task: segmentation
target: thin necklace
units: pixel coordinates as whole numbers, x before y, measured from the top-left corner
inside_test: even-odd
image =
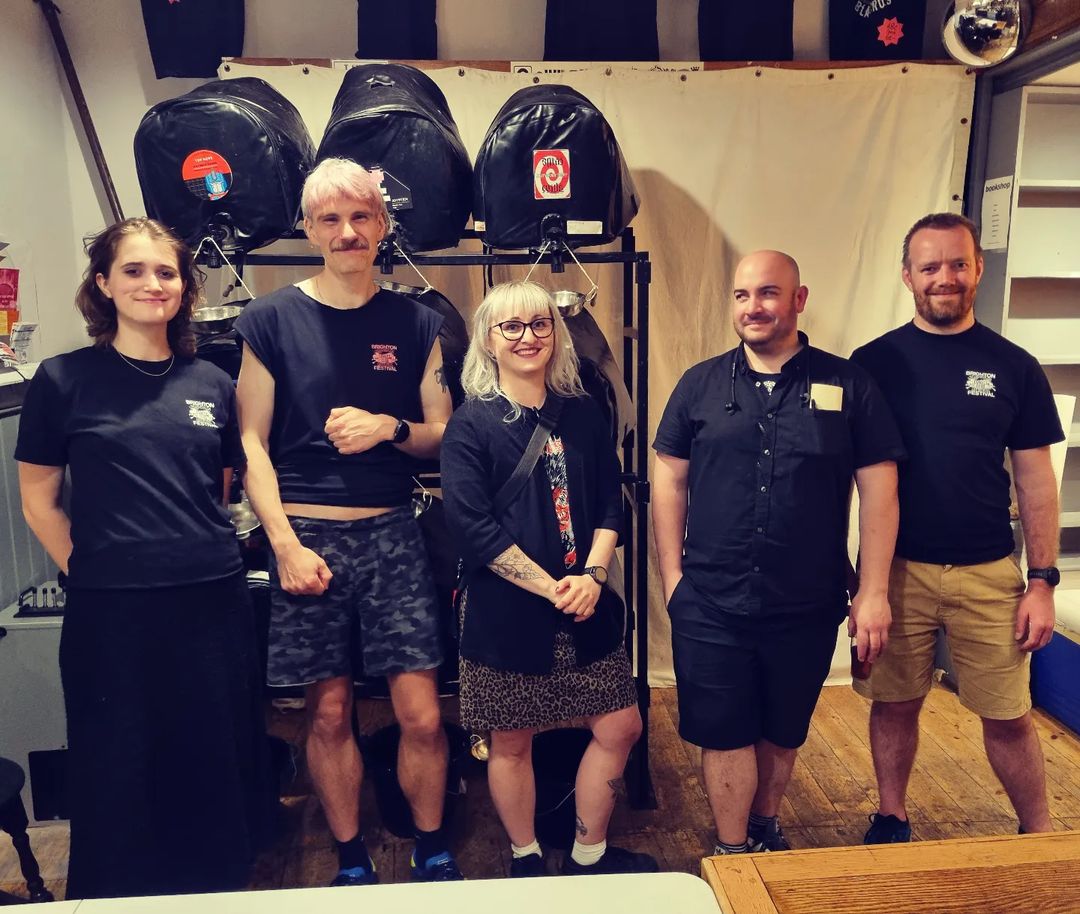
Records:
[[[170,371],[175,361],[175,353],[171,354],[167,367],[161,372],[157,373],[149,372],[141,368],[125,356],[119,350],[114,347],[114,351],[119,355],[121,359],[131,367],[143,374],[150,377],[162,377]]]

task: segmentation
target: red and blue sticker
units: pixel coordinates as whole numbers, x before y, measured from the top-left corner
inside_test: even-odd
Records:
[[[232,169],[224,157],[215,151],[203,149],[190,153],[182,164],[182,178],[189,191],[200,199],[214,201],[221,199],[228,193],[233,181]]]

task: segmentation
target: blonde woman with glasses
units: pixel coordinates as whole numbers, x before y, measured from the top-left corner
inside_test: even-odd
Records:
[[[600,409],[583,391],[569,333],[548,292],[532,282],[515,282],[494,286],[477,310],[462,379],[467,398],[448,424],[440,458],[448,521],[464,556],[465,588],[462,611],[460,699],[464,726],[490,732],[489,783],[495,806],[512,843],[512,877],[541,876],[548,872],[534,829],[535,785],[531,759],[533,734],[558,721],[583,718],[593,734],[576,777],[576,839],[562,866],[562,874],[656,871],[654,858],[606,844],[606,834],[629,751],[642,732],[630,663],[622,645],[624,610],[620,598],[605,586],[623,515],[618,462]]]

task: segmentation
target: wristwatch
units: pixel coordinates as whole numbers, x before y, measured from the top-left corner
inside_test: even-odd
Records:
[[[1053,566],[1042,568],[1027,568],[1027,579],[1042,579],[1051,587],[1056,587],[1060,582],[1060,572],[1058,568]]]
[[[593,578],[598,584],[602,586],[606,584],[608,580],[608,574],[607,569],[603,566],[595,565],[597,566],[589,566],[584,569],[584,573]]]
[[[409,424],[403,419],[398,419],[394,431],[391,441],[395,444],[400,444],[407,440],[411,432]]]

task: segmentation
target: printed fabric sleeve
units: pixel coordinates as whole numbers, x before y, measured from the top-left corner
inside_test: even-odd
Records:
[[[689,371],[682,376],[672,392],[661,417],[652,446],[660,454],[681,459],[689,459],[693,436],[693,429],[688,417],[688,412],[693,386]]]
[[[276,376],[278,372],[278,349],[277,340],[279,339],[278,316],[273,303],[266,300],[257,298],[248,304],[237,318],[234,325],[237,336],[247,344],[255,355],[271,374]]]
[[[56,380],[52,375],[50,362],[46,361],[39,366],[27,389],[21,411],[14,459],[25,463],[47,466],[66,466],[68,459],[66,435],[64,430],[68,412]]]
[[[1065,437],[1051,387],[1042,368],[1035,359],[1029,356],[1025,361],[1024,370],[1020,379],[1021,387],[1018,399],[1018,411],[1007,436],[1006,445],[1010,450],[1021,450],[1039,448],[1062,441]]]
[[[908,457],[902,437],[886,400],[871,376],[861,368],[857,368],[852,383],[854,406],[852,421],[852,434],[854,466],[860,468],[887,461],[902,461]]]
[[[494,513],[494,496],[489,450],[484,446],[485,430],[471,420],[464,407],[456,411],[449,421],[442,443],[440,458],[441,482],[448,526],[467,564],[474,567],[485,566],[513,545],[514,541],[497,520]]]

